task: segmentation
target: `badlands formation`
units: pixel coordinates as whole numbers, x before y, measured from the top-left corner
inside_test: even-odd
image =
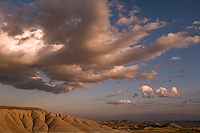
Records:
[[[52,132],[80,132],[118,132],[106,126],[102,125],[99,124],[94,121],[75,117],[67,115],[48,112],[44,110],[38,108],[20,107],[0,106],[0,133],[33,133],[37,132],[41,133]]]

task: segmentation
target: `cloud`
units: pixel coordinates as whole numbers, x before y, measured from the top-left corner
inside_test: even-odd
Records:
[[[117,94],[105,96],[108,97],[113,97],[117,96],[121,94],[121,92],[120,90]]]
[[[129,12],[129,17],[126,17],[121,14],[119,15],[120,17],[115,24],[118,25],[129,25],[135,22],[136,23],[145,23],[150,19],[145,18],[142,20],[139,19],[141,18],[138,18],[135,14],[139,12],[139,10],[136,6],[135,9],[130,11]]]
[[[186,29],[191,29],[200,30],[200,27],[194,26],[195,25],[199,25],[200,23],[199,21],[195,21],[194,20],[193,25],[186,27]]]
[[[133,97],[137,97],[139,95],[135,93],[134,93]]]
[[[177,88],[176,87],[172,87],[171,90],[171,92],[167,92],[169,91],[165,88],[163,87],[159,87],[161,88],[155,89],[155,93],[160,97],[170,97],[179,96],[180,94],[177,90]]]
[[[200,27],[194,27],[195,30],[200,30]]]
[[[140,91],[141,91],[144,98],[153,98],[154,94],[154,92],[152,88],[146,85],[142,85],[144,86],[140,87]]]
[[[124,79],[133,78],[137,76],[140,72],[138,69],[138,65],[134,65],[134,66],[127,67],[121,66],[115,66],[114,69],[111,70],[104,73],[104,75],[113,79]]]
[[[129,17],[131,18],[124,17],[122,16],[116,23],[116,25],[129,25],[135,21],[137,21],[138,18],[134,16]]]
[[[200,24],[200,22],[198,21],[194,21],[193,24]]]
[[[187,69],[180,69],[177,71],[184,72],[182,71],[187,71]]]
[[[155,94],[159,96],[160,97],[172,97],[179,96],[180,94],[177,90],[177,88],[176,87],[172,87],[171,90],[171,92],[167,92],[169,91],[165,88],[163,87],[159,87],[161,88],[155,89]],[[141,91],[144,98],[153,98],[154,96],[154,90],[150,87],[146,85],[142,85],[144,86],[140,87],[140,91]]]
[[[173,58],[169,59],[170,61],[175,60],[180,60],[182,58],[180,57],[171,57]]]
[[[156,68],[169,67],[171,67],[171,65],[167,65],[160,63],[158,64],[157,64],[153,67]]]
[[[124,16],[123,13],[123,12],[127,11],[123,8],[125,6],[121,5],[120,5],[118,1],[116,3],[115,1],[117,9],[120,11],[119,16],[119,18],[115,24],[116,25],[121,25],[119,26],[123,25],[127,25],[127,26],[134,23],[143,23],[143,24],[149,21],[149,19],[145,18],[141,20],[141,19],[136,16],[137,15],[135,14],[140,12],[140,9],[136,6],[132,7],[132,9],[133,10],[129,11],[128,17]]]
[[[152,70],[151,71],[144,73],[141,75],[137,77],[137,78],[141,80],[148,79],[156,79],[158,74],[156,71]]]
[[[129,104],[133,105],[138,104],[136,102],[132,102],[129,100],[119,100],[115,101],[110,101],[105,103],[110,104],[117,105],[122,104]]]
[[[200,37],[198,36],[190,37],[182,36],[185,34],[181,32],[173,34],[174,33],[170,33],[166,36],[163,36],[157,39],[156,42],[151,44],[147,46],[138,45],[134,47],[122,52],[123,53],[117,54],[115,55],[115,59],[113,56],[109,56],[108,60],[109,60],[113,63],[111,64],[120,63],[132,63],[146,60],[153,59],[158,56],[159,56],[164,52],[172,48],[183,48],[188,46],[192,43],[199,43],[200,41]]]
[[[145,46],[141,45],[135,45],[143,38],[150,35],[150,31],[164,27],[167,23],[161,21],[149,22],[147,18],[140,18],[141,23],[137,23],[131,26],[126,28],[121,32],[121,28],[111,24],[109,17],[113,15],[108,6],[107,0],[86,0],[82,1],[76,0],[39,0],[31,3],[24,4],[19,7],[11,5],[6,2],[1,2],[0,11],[0,48],[0,83],[10,85],[20,89],[24,89],[31,90],[36,89],[57,94],[70,92],[78,88],[84,89],[90,87],[90,84],[96,83],[111,79],[129,79],[137,77],[140,72],[138,65],[128,65],[133,64],[139,61],[146,61],[155,58],[171,48],[184,48],[194,43],[200,43],[200,36],[185,36],[186,33],[181,32],[175,33],[170,33],[157,39],[154,43],[149,44]],[[49,83],[41,78],[33,78],[38,76],[37,71],[43,72],[49,79]],[[52,84],[53,81],[55,83],[62,80],[62,84]],[[134,15],[134,9],[130,14]]]
[[[118,0],[113,0],[108,3],[110,7],[111,6],[116,6],[116,9],[121,12],[126,11],[124,7],[124,5],[120,4]]]
[[[34,74],[36,73],[27,71],[22,71],[16,70],[18,71],[14,71],[8,72],[10,71],[1,72],[0,76],[0,80],[2,84],[8,84],[20,89],[32,90],[36,89],[44,91],[49,92],[56,94],[63,93],[68,93],[72,92],[75,88],[83,88],[81,89],[89,88],[90,86],[86,84],[78,82],[65,82],[62,84],[51,85],[49,84],[40,77]],[[31,76],[34,75],[36,76]]]
[[[121,95],[126,95],[128,90],[126,88],[125,92],[122,93],[120,90],[117,94],[105,96],[108,97],[115,97]]]
[[[191,26],[186,27],[186,29],[191,29],[200,30],[200,27],[194,26],[193,25]]]
[[[193,29],[195,27],[193,26],[190,26],[186,27],[186,29]]]

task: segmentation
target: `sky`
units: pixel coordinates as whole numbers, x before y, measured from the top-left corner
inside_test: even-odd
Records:
[[[13,106],[39,107],[51,112],[67,114],[83,118],[99,120],[122,119],[127,119],[141,121],[189,120],[200,120],[200,88],[199,86],[200,64],[199,60],[200,56],[200,31],[199,0],[168,0],[166,1],[154,0],[149,1],[145,0],[73,0],[21,0],[17,1],[11,0],[8,1],[0,0],[0,101],[0,105]]]

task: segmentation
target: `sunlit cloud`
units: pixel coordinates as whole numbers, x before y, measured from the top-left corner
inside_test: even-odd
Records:
[[[141,80],[148,79],[157,79],[157,77],[158,73],[156,71],[152,70],[151,71],[144,73],[141,75],[137,77],[137,78]]]
[[[109,78],[116,79],[122,79],[135,78],[140,72],[137,65],[133,65],[135,66],[126,67],[122,66],[115,66],[114,69],[111,70],[104,73],[104,76],[111,77]]]
[[[193,29],[195,27],[193,26],[187,26],[186,29]]]
[[[148,18],[140,18],[135,15],[140,12],[136,6],[130,11],[128,16],[124,16],[122,13],[124,9],[123,5],[116,1],[114,5],[117,5],[117,10],[121,12],[119,20],[116,20],[116,24],[111,25],[110,18],[113,14],[109,7],[113,4],[108,4],[107,0],[87,0],[83,1],[69,0],[65,1],[59,0],[39,0],[28,4],[24,4],[17,8],[13,8],[13,6],[5,2],[0,7],[0,48],[0,62],[0,83],[10,85],[17,88],[22,89],[32,90],[36,89],[57,94],[62,93],[67,93],[71,92],[77,88],[85,89],[91,87],[91,84],[102,82],[108,80],[115,79],[120,80],[137,78],[140,73],[140,66],[136,65],[131,65],[141,61],[145,61],[153,59],[172,48],[185,48],[194,43],[200,43],[200,36],[187,36],[185,32],[170,33],[157,38],[154,42],[146,45],[137,43],[146,37],[150,36],[152,31],[166,26],[166,22],[157,20],[150,22]],[[142,79],[155,79],[158,73],[152,70],[139,76]],[[41,71],[45,76],[49,78],[48,82],[38,77],[37,71]],[[50,84],[55,81],[61,81],[61,84]],[[119,28],[118,25],[124,25],[124,29]]]
[[[200,27],[194,26],[193,25],[191,26],[186,27],[186,29],[191,29],[200,30]]]
[[[130,18],[122,17],[115,23],[118,25],[129,25],[134,22],[137,18],[134,18],[132,15]]]
[[[166,88],[162,87],[161,87],[157,89],[155,89],[155,93],[160,97],[170,97],[179,96],[180,94],[177,90],[177,88],[176,87],[172,87],[171,90],[171,92],[169,92]]]
[[[180,93],[178,92],[176,87],[172,87],[171,90],[171,92],[169,92],[166,88],[162,87],[161,87],[157,89],[155,89],[155,94],[159,96],[160,97],[171,97],[180,96]],[[153,98],[154,96],[154,90],[150,87],[146,85],[142,85],[144,86],[140,87],[140,91],[142,92],[142,96],[145,98]]]
[[[193,24],[200,24],[200,21],[194,21]]]
[[[199,27],[195,25],[200,25],[200,21],[194,21],[193,24],[194,25],[188,26],[185,28],[187,29],[190,30],[188,29],[200,30],[200,27]]]
[[[148,20],[146,22],[142,22],[145,20],[140,20],[140,18],[138,18],[135,14],[139,12],[139,10],[136,6],[135,9],[134,9],[130,11],[129,12],[129,17],[126,17],[121,14],[119,15],[120,17],[115,24],[118,25],[129,25],[133,23],[146,23]]]
[[[175,60],[180,60],[182,58],[180,57],[171,57],[173,58],[169,59],[170,61]]]
[[[140,88],[141,93],[142,91],[142,96],[145,98],[153,98],[154,96],[154,90],[150,87],[146,85],[145,85],[141,87]]]

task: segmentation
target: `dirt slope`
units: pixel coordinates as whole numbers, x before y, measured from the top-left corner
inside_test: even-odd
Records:
[[[67,115],[59,114],[48,112],[38,108],[17,107],[0,106],[0,132],[3,133],[7,133],[11,132],[14,133],[41,132],[94,132],[98,131],[103,132],[118,132],[110,128],[99,124],[91,120],[83,119]]]

